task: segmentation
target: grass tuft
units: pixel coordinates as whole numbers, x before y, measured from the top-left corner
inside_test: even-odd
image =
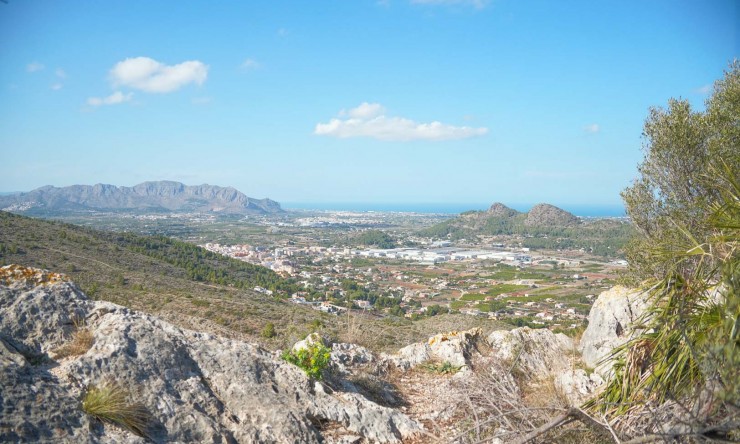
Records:
[[[97,386],[90,386],[84,396],[82,403],[83,411],[101,421],[115,424],[143,437],[148,437],[147,433],[151,415],[142,403],[129,401],[130,393],[119,384],[112,382],[105,382]]]
[[[73,356],[78,356],[87,352],[92,346],[94,342],[94,337],[92,331],[85,326],[84,322],[75,322],[76,329],[71,342],[60,347],[53,351],[57,359]]]

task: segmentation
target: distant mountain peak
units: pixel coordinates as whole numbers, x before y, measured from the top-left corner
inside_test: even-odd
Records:
[[[544,203],[539,203],[530,209],[524,222],[525,225],[534,226],[571,226],[580,224],[580,219],[571,213],[550,204]]]
[[[521,213],[499,202],[495,202],[487,211],[487,215],[495,217],[512,217]]]

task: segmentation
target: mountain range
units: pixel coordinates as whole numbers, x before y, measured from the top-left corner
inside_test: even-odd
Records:
[[[89,185],[74,185],[60,188],[52,186],[46,186],[27,192],[4,196],[0,196],[0,209],[27,214],[56,212],[103,211],[181,212],[215,212],[225,214],[263,214],[283,212],[279,203],[269,199],[254,199],[231,187],[223,187],[204,184],[191,187],[175,181],[149,181],[130,187],[103,184]]]

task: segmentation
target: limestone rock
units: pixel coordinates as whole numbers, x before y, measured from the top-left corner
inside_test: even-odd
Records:
[[[359,367],[363,367],[374,364],[377,360],[372,352],[366,348],[355,344],[341,343],[336,343],[332,345],[331,358],[332,365],[342,374],[349,374],[353,368]]]
[[[448,362],[454,366],[465,367],[470,366],[470,356],[482,334],[480,327],[465,331],[455,331],[436,335],[432,337],[425,343],[415,343],[401,349],[394,355],[383,355],[386,360],[404,371],[428,361]]]
[[[178,328],[155,317],[135,312],[114,304],[88,300],[71,282],[61,282],[21,285],[12,279],[0,285],[0,406],[0,441],[143,442],[143,438],[108,424],[104,425],[82,412],[80,401],[87,387],[110,381],[127,388],[151,415],[148,437],[155,442],[323,442],[321,424],[336,424],[332,437],[359,436],[374,442],[397,442],[421,431],[421,426],[397,410],[375,404],[359,394],[333,391],[320,382],[312,381],[299,369],[256,345]],[[82,355],[52,362],[42,354],[69,340],[73,317],[81,317],[94,335],[93,346]]]
[[[567,336],[563,334],[555,334],[546,329],[531,329],[526,326],[508,331],[494,331],[488,337],[488,341],[493,350],[493,354],[500,359],[510,362],[519,373],[527,380],[543,379],[551,375],[570,369],[578,358],[573,341]]]
[[[568,400],[571,405],[579,405],[594,395],[605,381],[597,372],[591,372],[590,374],[583,369],[578,369],[570,370],[570,369],[555,375],[554,382],[556,387]]]
[[[586,365],[596,369],[602,376],[606,376],[612,367],[610,363],[599,365],[600,361],[608,356],[614,348],[626,342],[633,334],[632,325],[644,312],[647,306],[647,294],[638,290],[630,289],[620,286],[615,287],[600,294],[591,309],[588,320],[589,324],[582,337],[579,348]]]
[[[292,350],[296,352],[300,350],[306,349],[315,344],[319,343],[327,347],[331,345],[327,339],[323,338],[320,334],[316,333],[311,333],[303,340],[297,342],[293,345]]]

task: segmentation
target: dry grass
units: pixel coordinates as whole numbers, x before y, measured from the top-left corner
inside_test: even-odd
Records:
[[[75,329],[71,342],[60,347],[53,351],[57,359],[73,356],[78,356],[87,352],[92,346],[94,342],[94,337],[92,331],[86,327],[84,321],[76,320],[74,321]]]
[[[140,436],[146,437],[151,417],[145,406],[139,402],[130,402],[130,392],[117,383],[111,382],[105,382],[97,386],[90,386],[83,398],[82,407],[85,412],[99,420],[120,426]]]

